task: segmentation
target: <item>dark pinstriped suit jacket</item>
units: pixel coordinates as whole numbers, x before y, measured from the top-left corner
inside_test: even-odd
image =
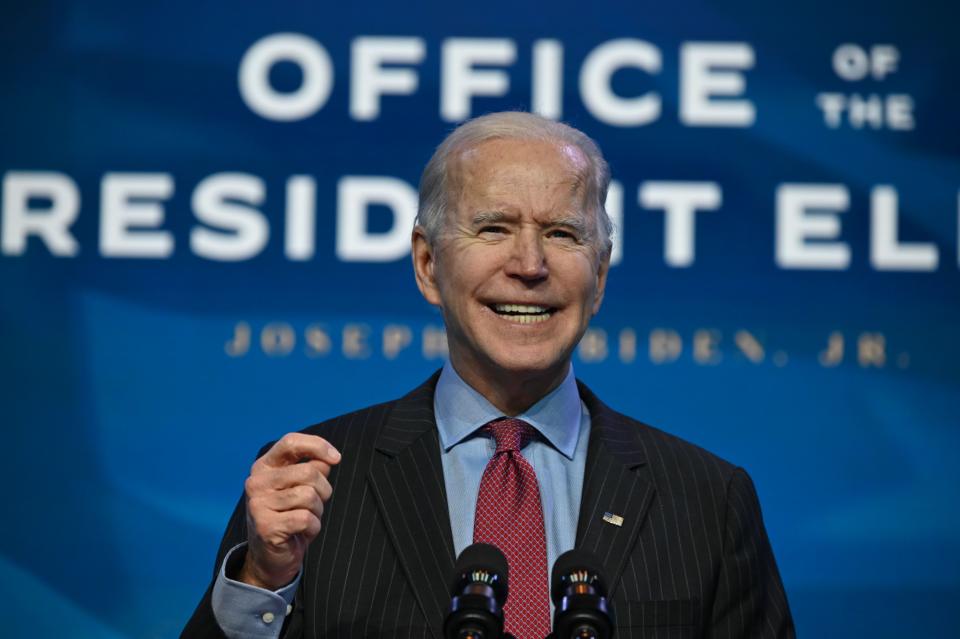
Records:
[[[591,414],[591,428],[576,540],[577,547],[592,551],[602,560],[613,602],[618,637],[794,637],[793,621],[763,523],[754,487],[746,473],[700,448],[608,409],[581,383],[580,393]],[[330,474],[334,492],[324,511],[322,530],[308,550],[293,612],[286,620],[283,637],[408,637],[442,639],[441,624],[450,599],[448,586],[455,560],[447,503],[458,495],[446,495],[433,407],[436,376],[400,400],[370,407],[308,428],[304,432],[321,435],[343,452],[343,460]],[[209,588],[183,633],[182,637],[224,637],[213,617]],[[218,553],[218,567],[228,549],[247,538],[242,499],[229,523]],[[603,521],[606,511],[624,516],[622,527]]]

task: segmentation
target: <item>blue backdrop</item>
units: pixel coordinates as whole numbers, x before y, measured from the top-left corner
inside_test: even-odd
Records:
[[[958,10],[949,3],[784,3],[679,1],[670,4],[553,2],[549,8],[489,0],[471,7],[171,1],[153,6],[114,1],[8,3],[0,16],[0,176],[0,421],[6,445],[0,586],[5,636],[168,637],[178,633],[210,578],[216,545],[257,448],[285,432],[407,391],[443,363],[442,318],[418,296],[402,240],[408,233],[412,190],[433,148],[460,118],[495,110],[533,108],[569,122],[599,140],[617,181],[609,206],[618,224],[617,255],[603,308],[577,354],[575,371],[613,407],[687,438],[748,469],[754,478],[798,627],[805,637],[955,637],[960,589],[960,375],[958,239],[960,161]]]

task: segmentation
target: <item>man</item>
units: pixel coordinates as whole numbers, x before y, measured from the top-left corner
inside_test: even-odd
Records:
[[[215,579],[184,632],[184,636],[277,637],[396,636],[440,639],[454,557],[473,541],[489,541],[504,549],[510,565],[511,594],[505,611],[507,629],[522,639],[540,639],[550,631],[547,574],[558,554],[575,547],[593,551],[602,561],[615,613],[618,636],[792,637],[793,624],[752,485],[745,472],[690,444],[612,411],[572,377],[571,354],[602,302],[609,264],[611,224],[603,209],[610,173],[596,145],[579,131],[528,113],[499,113],[468,121],[446,138],[428,164],[421,179],[419,220],[412,237],[416,284],[427,301],[442,308],[451,358],[443,370],[404,398],[349,414],[284,437],[258,457],[221,545]]]

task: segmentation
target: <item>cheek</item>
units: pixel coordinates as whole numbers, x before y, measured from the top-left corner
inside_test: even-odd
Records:
[[[447,270],[443,273],[443,277],[438,281],[440,294],[442,301],[441,306],[448,311],[459,314],[463,314],[470,304],[471,297],[476,287],[476,278],[471,276],[471,268],[468,262],[458,260],[455,268]]]
[[[455,263],[445,273],[445,292],[456,298],[466,299],[475,294],[486,283],[495,277],[499,267],[500,259],[495,247],[477,246],[464,246],[458,251],[454,259]]]
[[[569,256],[567,260],[558,261],[553,273],[563,288],[571,292],[576,292],[581,299],[582,303],[588,306],[592,305],[598,289],[598,272],[593,266],[593,262],[586,256],[577,255]]]

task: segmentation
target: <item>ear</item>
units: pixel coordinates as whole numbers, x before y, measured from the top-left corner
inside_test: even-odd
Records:
[[[415,276],[418,288],[425,299],[432,305],[439,306],[441,300],[435,274],[435,266],[436,256],[433,247],[427,238],[424,229],[418,225],[414,229],[412,236],[412,257]]]
[[[611,249],[605,249],[600,257],[597,274],[597,289],[592,311],[594,316],[598,313],[604,296],[606,282],[610,264],[611,253]]]

